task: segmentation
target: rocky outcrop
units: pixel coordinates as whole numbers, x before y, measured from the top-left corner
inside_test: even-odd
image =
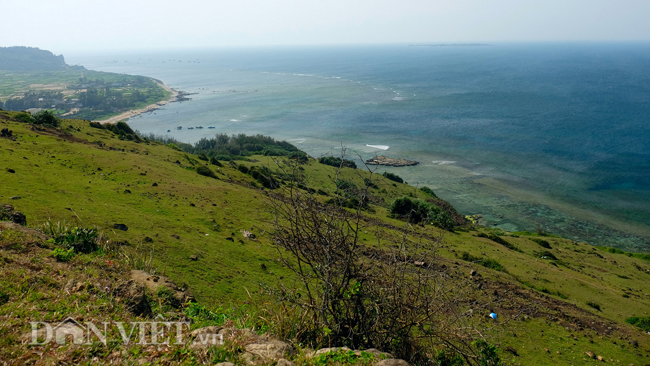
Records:
[[[132,270],[130,274],[131,279],[151,290],[152,292],[157,293],[161,287],[165,287],[172,292],[175,300],[172,305],[178,305],[175,307],[178,307],[189,302],[197,302],[189,290],[180,287],[166,277],[155,275],[150,275],[143,271],[139,270]]]
[[[253,366],[276,364],[276,366],[295,366],[290,359],[298,353],[292,345],[266,335],[259,335],[247,329],[240,329],[229,327],[209,326],[194,330],[190,334],[188,347],[194,350],[207,349],[213,345],[196,342],[197,339],[205,339],[206,335],[221,334],[223,341],[234,342],[243,346],[244,352],[237,357],[246,365]],[[375,365],[384,366],[410,366],[405,360],[395,359],[393,355],[375,349],[359,350],[353,350],[347,347],[331,347],[314,351],[304,350],[304,355],[308,358],[320,357],[329,354],[343,352],[347,354],[352,353],[357,356],[364,354],[371,354],[375,360]],[[221,366],[230,366],[222,362]]]
[[[367,160],[365,164],[374,165],[380,165],[398,167],[411,166],[418,165],[420,162],[402,159],[398,159],[381,156],[376,156]]]

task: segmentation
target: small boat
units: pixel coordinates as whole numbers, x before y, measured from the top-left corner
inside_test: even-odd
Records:
[[[193,130],[195,128],[193,127],[188,127],[189,130]]]
[[[167,130],[167,133],[171,132],[171,130]]]
[[[203,126],[197,126],[196,129],[203,129]]]
[[[177,129],[177,130],[181,130],[182,128],[182,126],[178,126]]]
[[[208,129],[215,129],[215,127],[213,126],[209,126]]]

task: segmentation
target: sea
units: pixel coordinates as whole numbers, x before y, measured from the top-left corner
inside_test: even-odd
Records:
[[[177,102],[127,120],[139,132],[166,135],[191,143],[216,134],[262,134],[290,142],[314,157],[344,154],[360,162],[376,155],[419,161],[420,165],[409,167],[378,167],[377,172],[389,171],[400,176],[412,186],[432,188],[438,196],[452,203],[464,215],[483,215],[479,223],[508,231],[546,232],[595,245],[610,246],[641,253],[650,250],[650,43],[508,43],[481,45],[378,45],[222,48],[189,50],[121,51],[66,55],[66,61],[94,70],[151,76],[176,89],[191,93],[189,101]]]

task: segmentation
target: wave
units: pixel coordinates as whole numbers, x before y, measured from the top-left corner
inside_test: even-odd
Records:
[[[388,150],[390,146],[384,145],[372,145],[366,144],[367,147],[370,147],[383,150]]]
[[[450,164],[454,164],[457,162],[455,161],[438,160],[436,161],[432,161],[433,164],[442,165]]]

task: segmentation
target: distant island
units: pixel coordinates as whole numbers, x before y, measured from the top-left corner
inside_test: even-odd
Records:
[[[415,44],[413,45],[409,45],[409,47],[469,47],[486,46],[490,46],[489,44],[475,43],[456,43],[452,44],[425,44],[419,45]]]
[[[365,164],[376,165],[392,166],[396,167],[411,166],[418,165],[420,162],[402,159],[398,159],[381,156],[376,156],[367,160]]]

